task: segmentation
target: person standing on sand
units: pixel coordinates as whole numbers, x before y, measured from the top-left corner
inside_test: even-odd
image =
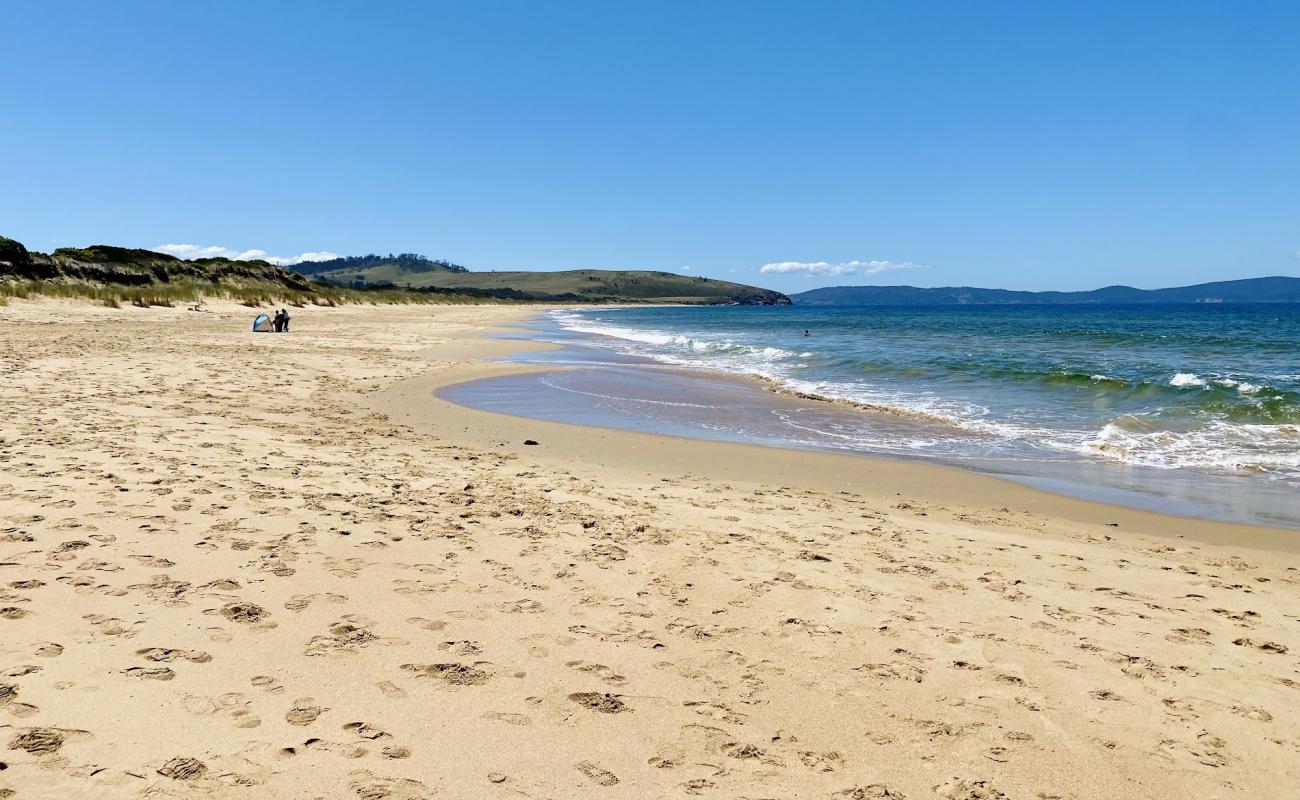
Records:
[[[281,311],[277,311],[274,315],[272,322],[273,328],[273,332],[281,332],[283,327],[283,317]]]
[[[289,332],[289,323],[291,318],[286,309],[280,309],[281,323],[281,328],[282,332]]]

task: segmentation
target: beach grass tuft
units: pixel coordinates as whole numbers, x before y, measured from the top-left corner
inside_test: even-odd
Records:
[[[0,305],[17,298],[22,300],[42,297],[90,300],[111,308],[119,308],[125,305],[143,308],[154,307],[173,307],[180,303],[210,299],[228,299],[251,308],[285,305],[301,308],[311,305],[326,307],[361,304],[378,305],[403,304],[474,304],[511,302],[505,299],[454,293],[428,293],[395,288],[360,289],[319,284],[308,290],[272,285],[242,285],[201,281],[154,283],[138,286],[67,281],[20,280],[16,281],[0,281]]]

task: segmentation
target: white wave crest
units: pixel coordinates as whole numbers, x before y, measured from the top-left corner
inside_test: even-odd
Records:
[[[779,390],[804,398],[856,404],[868,411],[894,414],[994,441],[1019,442],[1050,452],[1163,469],[1193,468],[1215,471],[1265,473],[1300,478],[1300,424],[1249,424],[1216,420],[1188,430],[1169,430],[1158,420],[1138,415],[1107,424],[1099,430],[1059,429],[991,418],[989,407],[924,392],[891,391],[860,381],[824,381],[797,379],[792,373],[808,365],[796,361],[816,356],[814,352],[799,352],[695,335],[630,328],[593,320],[571,312],[552,312],[552,317],[567,330],[598,335],[626,344],[630,352],[668,364],[699,367],[765,379]],[[1168,386],[1210,388],[1210,383],[1250,396],[1267,387],[1237,379],[1212,375],[1209,380],[1191,372],[1176,372],[1168,382]],[[1124,383],[1124,379],[1095,373],[1093,381]],[[916,442],[929,440],[917,431]]]
[[[1203,387],[1206,386],[1206,381],[1194,373],[1188,373],[1178,372],[1169,380],[1169,385],[1179,387],[1199,386]]]

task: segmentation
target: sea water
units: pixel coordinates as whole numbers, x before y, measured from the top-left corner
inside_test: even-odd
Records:
[[[528,335],[565,344],[564,350],[530,359],[579,368],[531,377],[539,389],[566,396],[551,403],[534,397],[530,409],[498,403],[496,410],[669,433],[870,454],[929,458],[1026,479],[1054,489],[1092,486],[1110,492],[1103,499],[1207,516],[1300,526],[1300,307],[1289,305],[820,307],[648,307],[552,311]],[[708,380],[722,375],[761,378],[765,399]],[[452,399],[491,406],[493,383],[452,393]]]

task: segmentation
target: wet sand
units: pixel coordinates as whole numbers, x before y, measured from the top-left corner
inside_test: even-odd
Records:
[[[224,307],[211,314],[22,302],[0,310],[0,753],[0,797],[666,797],[1151,798],[1272,796],[1300,780],[1300,592],[1294,532],[1169,517],[1051,495],[1009,482],[930,465],[679,439],[506,417],[460,407],[434,397],[439,386],[519,369],[483,360],[524,345],[481,336],[535,311],[516,307],[299,309],[289,336],[249,334],[250,310]]]
[[[976,434],[959,432],[931,421],[905,417],[773,390],[771,383],[746,376],[694,369],[629,358],[595,349],[569,346],[556,350],[511,354],[510,362],[553,368],[475,380],[441,388],[438,397],[472,408],[527,418],[711,441],[733,442],[950,467],[1014,481],[1067,496],[1160,513],[1289,529],[1300,536],[1300,504],[1296,500],[1297,489],[1283,482],[1236,474],[1219,474],[1067,458],[1056,460],[1002,450]],[[916,445],[943,441],[939,448]],[[973,452],[958,457],[957,447]],[[959,435],[968,440],[954,445]],[[974,453],[986,447],[987,456]]]

